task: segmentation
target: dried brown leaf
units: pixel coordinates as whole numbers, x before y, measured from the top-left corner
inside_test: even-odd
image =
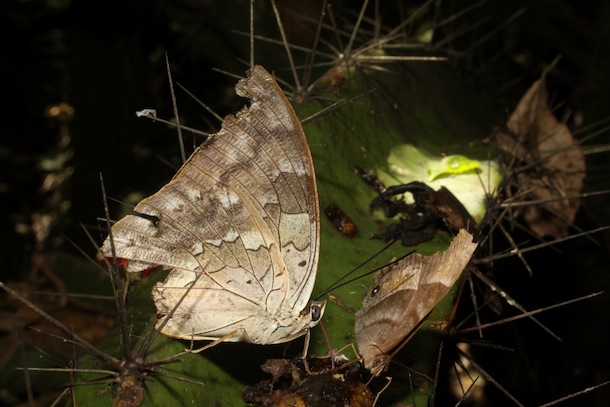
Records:
[[[515,187],[525,194],[523,200],[543,202],[525,207],[523,215],[531,230],[539,236],[564,237],[573,221],[580,205],[578,197],[582,188],[586,169],[584,157],[579,145],[572,135],[567,126],[559,122],[547,104],[548,96],[543,78],[534,83],[522,98],[508,120],[507,124],[508,132],[501,131],[496,134],[495,141],[501,149],[522,160],[524,166],[518,169],[510,168],[516,174]]]

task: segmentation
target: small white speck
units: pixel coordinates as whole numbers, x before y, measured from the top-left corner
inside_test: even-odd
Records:
[[[204,250],[203,251],[203,246],[201,242],[195,242],[191,248],[191,254],[195,256],[202,254]]]
[[[143,110],[135,112],[137,117],[151,117],[156,118],[157,116],[157,111],[154,109],[143,109]]]

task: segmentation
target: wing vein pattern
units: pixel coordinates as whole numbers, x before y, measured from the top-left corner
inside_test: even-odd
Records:
[[[280,343],[305,333],[297,322],[308,305],[317,269],[319,246],[319,207],[312,160],[303,130],[289,102],[271,75],[259,65],[236,85],[237,94],[250,99],[251,105],[225,118],[220,131],[198,147],[170,182],[153,195],[142,200],[135,208],[136,215],[128,215],[113,226],[114,243],[118,257],[128,260],[127,271],[136,272],[159,265],[171,269],[166,280],[155,287],[153,294],[160,318],[166,316],[187,291],[184,301],[175,311],[162,332],[170,336],[199,339],[216,339],[238,328],[243,334],[230,340],[244,340],[257,343]],[[104,255],[110,256],[110,243],[107,239],[102,248]]]

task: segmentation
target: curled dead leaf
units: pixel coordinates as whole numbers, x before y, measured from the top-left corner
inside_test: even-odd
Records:
[[[530,229],[539,236],[564,237],[573,221],[580,205],[579,195],[582,188],[586,169],[584,155],[579,145],[565,124],[559,122],[547,104],[548,96],[543,78],[534,83],[522,98],[508,120],[506,129],[496,130],[493,140],[500,150],[508,153],[511,157],[505,167],[511,181],[515,202],[533,201],[531,205],[525,205],[522,214]],[[520,162],[514,165],[515,157]]]

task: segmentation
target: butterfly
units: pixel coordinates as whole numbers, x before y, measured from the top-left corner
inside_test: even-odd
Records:
[[[382,269],[374,275],[375,285],[369,289],[360,310],[355,314],[355,332],[358,349],[364,361],[365,366],[375,377],[385,370],[391,359],[391,352],[413,334],[436,305],[442,300],[459,277],[469,261],[477,246],[473,241],[473,236],[464,229],[460,229],[447,250],[426,257],[418,254],[409,255]]]
[[[319,207],[314,168],[304,131],[290,103],[271,74],[260,66],[255,66],[235,87],[237,94],[250,99],[250,106],[224,119],[221,130],[198,147],[169,183],[153,195],[142,200],[134,209],[135,214],[126,216],[112,226],[112,236],[116,257],[127,259],[127,272],[138,272],[159,265],[170,270],[165,282],[156,284],[152,292],[159,318],[158,326],[163,334],[177,338],[199,340],[213,340],[230,335],[225,341],[270,344],[287,342],[304,334],[318,323],[324,311],[325,302],[310,301],[317,270],[319,251]],[[110,236],[102,246],[103,255],[113,256]]]

